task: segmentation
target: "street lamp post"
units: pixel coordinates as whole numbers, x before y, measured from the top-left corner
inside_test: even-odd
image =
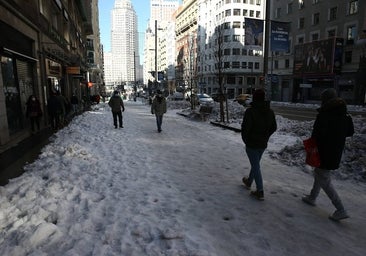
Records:
[[[155,20],[155,89],[156,89],[158,82],[158,72],[157,68],[158,70],[157,65],[157,30],[158,32],[157,24],[157,20]]]

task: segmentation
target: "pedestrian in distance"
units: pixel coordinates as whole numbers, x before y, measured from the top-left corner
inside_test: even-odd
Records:
[[[321,104],[313,126],[312,137],[315,138],[320,158],[320,166],[314,169],[314,177],[313,186],[309,195],[302,197],[302,201],[310,205],[315,206],[316,204],[316,200],[322,188],[337,210],[328,217],[332,220],[338,221],[349,217],[340,198],[331,182],[331,171],[339,168],[340,163],[345,144],[346,137],[352,136],[354,132],[354,128],[352,119],[347,112],[346,102],[337,96],[336,91],[332,88],[324,90],[321,94]]]
[[[264,200],[264,191],[260,163],[262,155],[267,147],[270,136],[276,131],[277,127],[274,111],[270,107],[269,101],[265,101],[265,92],[261,89],[256,89],[253,94],[253,99],[249,107],[246,109],[241,127],[241,135],[246,149],[246,153],[251,165],[249,176],[245,176],[242,180],[247,189],[250,189],[254,180],[257,187],[255,191],[251,191],[251,195],[260,201]]]
[[[155,96],[153,99],[151,107],[151,114],[155,114],[157,127],[158,132],[160,133],[162,130],[163,115],[166,113],[167,109],[167,105],[166,100],[161,91],[159,90],[158,89]]]
[[[124,112],[125,111],[124,104],[119,92],[118,91],[114,91],[112,96],[109,101],[108,104],[111,108],[113,119],[114,126],[117,130],[117,116],[118,118],[118,123],[120,128],[123,128],[123,121],[122,112]]]
[[[48,100],[47,105],[49,117],[50,125],[51,123],[51,128],[54,130],[56,130],[60,128],[60,120],[63,110],[62,102],[61,102],[59,96],[58,98],[55,91],[52,91]]]
[[[78,98],[75,94],[73,94],[70,101],[72,105],[73,114],[76,115],[78,112],[79,99]]]
[[[43,114],[40,103],[38,99],[35,95],[31,95],[28,99],[28,100],[26,104],[26,117],[30,119],[31,127],[32,132],[35,132],[35,124],[37,127],[37,131],[40,131],[40,118],[41,118]]]

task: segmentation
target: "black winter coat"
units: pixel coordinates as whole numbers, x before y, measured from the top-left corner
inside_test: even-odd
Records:
[[[256,102],[252,102],[250,107],[246,109],[243,120],[241,130],[242,139],[245,144],[250,148],[263,149],[267,148],[268,141],[271,135],[276,131],[277,127],[275,115],[272,109],[270,109],[269,102],[265,101],[260,101]]]
[[[313,128],[312,135],[316,140],[319,152],[321,164],[319,168],[327,170],[333,170],[339,168],[339,166],[344,148],[347,132],[350,128],[347,122],[347,109],[345,101],[340,98],[334,98],[322,105],[318,110],[318,114],[314,123]]]

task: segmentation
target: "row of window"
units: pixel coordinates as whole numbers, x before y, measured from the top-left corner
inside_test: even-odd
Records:
[[[226,61],[228,62],[222,62],[222,68],[227,69],[229,68],[234,69],[247,69],[252,71],[255,70],[259,70],[260,68],[260,63],[258,62],[246,62],[234,61],[230,62]],[[204,71],[207,72],[214,71],[213,68],[213,66],[214,66],[216,71],[217,70],[219,69],[218,63],[213,64],[215,65],[203,65],[202,66],[198,65],[197,70],[198,68],[198,72]]]
[[[239,16],[261,18],[261,11],[250,10],[246,9],[240,10],[242,9],[228,9],[216,15],[216,20],[218,21],[226,17],[235,16]]]
[[[350,15],[357,14],[358,12],[358,0],[352,0],[347,3],[346,14],[346,15]],[[334,14],[335,16],[338,8],[337,7],[337,6],[330,8],[328,14],[328,19],[330,20],[334,19]],[[286,13],[289,14],[293,13],[293,2],[291,2],[287,4],[287,8]],[[282,9],[280,8],[276,8],[275,13],[276,18],[280,18],[282,14]],[[303,0],[299,0],[299,9],[304,9],[305,5]],[[319,3],[319,0],[313,0],[313,4],[315,4]]]

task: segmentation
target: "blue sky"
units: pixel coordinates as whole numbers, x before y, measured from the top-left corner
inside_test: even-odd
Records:
[[[104,46],[104,51],[106,52],[110,51],[110,39],[111,33],[110,29],[111,11],[113,8],[115,0],[99,0],[99,12],[100,30],[101,42]],[[141,60],[143,53],[144,39],[144,35],[150,15],[150,0],[131,0],[132,4],[137,14],[138,18],[139,45],[139,49],[140,61]],[[180,0],[180,4],[182,1]]]
[[[110,29],[111,11],[113,8],[115,0],[99,0],[99,14],[100,28],[101,42],[104,46],[104,51],[106,52],[110,51],[110,39],[111,33]],[[132,4],[137,14],[138,18],[139,45],[140,50],[140,54],[142,54],[144,36],[144,32],[146,29],[149,17],[150,17],[150,0],[132,0]]]

